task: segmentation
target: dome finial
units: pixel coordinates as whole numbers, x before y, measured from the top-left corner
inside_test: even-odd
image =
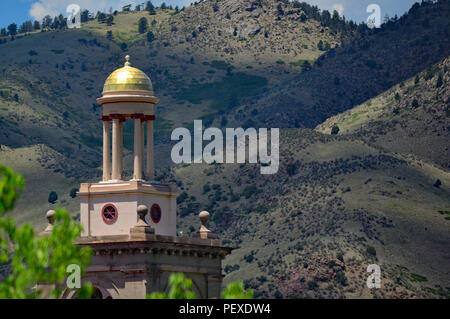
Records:
[[[126,58],[125,66],[128,67],[126,66],[131,66],[130,61],[129,63],[130,59],[130,56],[128,55],[126,55],[125,60]]]

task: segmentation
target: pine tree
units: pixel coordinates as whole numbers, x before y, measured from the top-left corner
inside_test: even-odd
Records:
[[[12,36],[16,35],[17,33],[17,25],[14,23],[10,24],[7,28],[8,30],[8,34]]]
[[[146,5],[145,10],[149,12],[150,15],[155,15],[156,13],[155,8],[151,1],[147,1]]]
[[[150,43],[154,41],[155,37],[152,31],[149,31],[147,34],[147,41]]]
[[[33,29],[35,30],[39,30],[41,27],[40,22],[36,20],[37,21],[34,21]]]
[[[114,18],[112,15],[108,15],[107,19],[106,17],[106,22],[107,26],[111,26],[113,24]]]
[[[439,73],[436,85],[437,88],[441,87],[443,84],[443,78],[442,73]]]
[[[148,25],[148,20],[144,17],[143,17],[139,20],[138,25],[138,29],[139,33],[143,34],[144,33],[147,31]]]

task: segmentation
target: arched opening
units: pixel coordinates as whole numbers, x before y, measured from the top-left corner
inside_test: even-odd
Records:
[[[93,292],[90,298],[91,299],[103,299],[103,295],[101,291],[97,287],[93,287]]]

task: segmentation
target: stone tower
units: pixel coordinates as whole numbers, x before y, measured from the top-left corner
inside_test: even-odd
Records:
[[[97,183],[82,183],[80,189],[80,218],[84,231],[78,243],[81,246],[87,245],[93,248],[91,264],[82,280],[91,282],[95,289],[97,298],[143,298],[149,293],[156,291],[166,291],[169,274],[180,271],[192,279],[194,291],[201,298],[220,297],[222,277],[221,260],[232,250],[222,246],[220,240],[205,227],[209,215],[206,211],[199,214],[203,225],[195,237],[177,237],[176,226],[176,199],[179,190],[172,184],[165,184],[154,181],[154,163],[153,136],[156,104],[160,101],[154,94],[152,84],[148,76],[140,70],[131,66],[128,55],[124,66],[113,72],[106,80],[102,96],[96,101],[103,106],[103,179]],[[123,123],[128,120],[134,121],[134,137],[133,176],[131,180],[123,180]],[[66,289],[63,294],[63,298],[73,298],[77,291]]]

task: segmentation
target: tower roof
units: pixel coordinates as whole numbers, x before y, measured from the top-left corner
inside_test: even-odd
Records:
[[[126,60],[124,67],[118,69],[111,73],[108,77],[104,85],[103,93],[107,92],[116,91],[148,91],[152,92],[153,88],[152,83],[149,77],[142,71],[136,68],[132,67],[129,61],[131,56],[127,55]]]

